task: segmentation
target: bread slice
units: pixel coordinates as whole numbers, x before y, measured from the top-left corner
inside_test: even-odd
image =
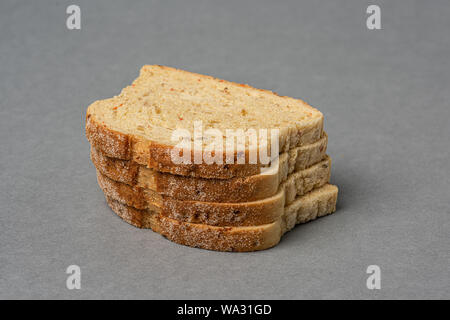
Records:
[[[180,200],[190,200],[208,202],[248,202],[271,197],[277,193],[281,183],[287,179],[288,175],[294,172],[303,170],[319,162],[325,158],[327,142],[327,137],[325,133],[320,140],[312,144],[292,149],[280,155],[278,170],[274,170],[261,174],[245,177],[239,177],[228,179],[217,179],[195,178],[159,172],[129,160],[122,160],[108,157],[95,148],[91,148],[91,159],[98,171],[110,179],[130,185],[149,189],[159,194]]]
[[[191,143],[194,143],[194,122],[201,120],[204,131],[211,129],[217,129],[224,133],[229,129],[241,129],[245,131],[249,129],[279,129],[279,153],[285,152],[292,148],[316,142],[322,135],[324,115],[301,100],[280,96],[270,91],[256,89],[248,86],[176,69],[157,65],[141,67],[140,75],[131,85],[124,88],[119,95],[109,99],[96,101],[88,107],[86,121],[86,136],[94,147],[110,157],[126,160],[131,160],[159,171],[175,174],[208,178],[226,179],[239,176],[246,176],[260,173],[259,168],[264,164],[260,160],[255,164],[239,164],[235,163],[213,164],[200,163],[182,164],[173,164],[171,157],[171,151],[179,141],[172,141],[172,134],[177,129],[186,129],[191,135]],[[245,152],[246,160],[250,151],[255,151],[255,147],[246,143],[245,150],[235,148],[234,159]],[[201,141],[203,149],[211,143],[205,139]],[[195,159],[197,151],[192,147],[191,160]],[[267,146],[258,144],[256,151]]]
[[[174,199],[160,194],[152,190],[135,186],[131,186],[113,180],[103,175],[98,171],[97,177],[99,185],[105,194],[127,205],[140,209],[150,209],[164,216],[180,221],[219,226],[248,226],[265,224],[277,220],[281,215],[285,206],[294,202],[297,197],[305,194],[328,183],[331,169],[331,160],[328,156],[325,160],[307,169],[293,173],[288,178],[280,187],[278,193],[268,198],[249,202],[228,203],[224,202],[206,202]]]
[[[170,240],[179,244],[211,250],[222,251],[253,251],[267,249],[278,244],[283,234],[290,230],[297,224],[307,222],[332,213],[336,210],[338,190],[336,186],[328,184],[296,199],[293,203],[285,208],[281,217],[273,223],[255,226],[233,227],[219,227],[178,221],[161,215],[151,210],[140,210],[122,203],[110,196],[106,196],[107,202],[113,211],[125,221],[139,228],[150,228],[164,236]]]

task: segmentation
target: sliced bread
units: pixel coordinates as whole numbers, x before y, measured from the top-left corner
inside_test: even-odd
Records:
[[[149,209],[155,211],[164,216],[181,221],[219,226],[249,226],[269,223],[278,219],[283,212],[285,206],[294,202],[296,198],[324,185],[329,182],[331,169],[331,158],[327,157],[326,159],[307,169],[290,174],[286,181],[282,183],[277,193],[270,197],[255,201],[231,203],[227,202],[207,202],[187,200],[179,200],[159,194],[153,190],[129,185],[115,181],[97,171],[97,177],[99,185],[105,194],[127,205],[140,209]]]
[[[218,251],[253,251],[267,249],[278,244],[283,234],[290,230],[298,223],[304,223],[334,212],[336,208],[338,190],[336,186],[328,184],[320,188],[314,190],[303,196],[297,198],[294,202],[287,206],[279,219],[272,223],[255,226],[231,227],[220,227],[179,221],[163,216],[152,210],[140,210],[124,204],[113,197],[106,195],[107,202],[113,211],[125,221],[139,228],[150,228],[164,236],[170,240],[183,245]]]
[[[180,200],[189,200],[209,202],[248,202],[271,197],[278,192],[280,184],[287,179],[288,175],[294,172],[303,170],[319,162],[325,158],[327,142],[327,137],[325,133],[320,140],[312,144],[292,149],[280,155],[278,170],[261,174],[244,177],[239,177],[228,179],[217,179],[195,178],[159,172],[129,160],[124,160],[108,157],[95,148],[91,148],[91,159],[98,171],[110,179],[130,185],[149,189],[159,194]],[[309,177],[314,179],[314,174]]]
[[[182,175],[210,178],[224,179],[257,174],[263,164],[260,160],[255,164],[226,163],[222,164],[193,163],[189,164],[174,164],[171,157],[171,152],[178,142],[172,139],[173,132],[178,129],[189,130],[193,142],[194,121],[201,120],[205,130],[216,129],[223,131],[241,129],[245,131],[249,129],[279,129],[279,152],[284,152],[296,147],[313,143],[321,138],[323,126],[323,114],[301,100],[280,96],[270,91],[256,89],[249,86],[162,66],[144,66],[141,70],[140,75],[131,85],[123,89],[119,95],[109,99],[96,101],[88,107],[86,121],[86,136],[94,147],[110,157],[126,160],[131,160],[159,171]],[[235,149],[234,159],[244,152],[248,160],[248,154],[254,146],[246,144],[245,150]],[[199,151],[192,147],[191,160],[196,157],[195,153]],[[256,151],[267,146],[258,144]],[[206,147],[207,141],[201,140],[202,147]]]

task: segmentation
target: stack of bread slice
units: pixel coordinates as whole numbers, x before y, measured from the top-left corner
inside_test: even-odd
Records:
[[[189,72],[162,66],[144,66],[136,80],[116,97],[95,102],[87,109],[86,134],[91,144],[91,158],[97,170],[97,179],[111,209],[125,221],[139,228],[150,228],[178,244],[220,251],[256,251],[276,246],[283,234],[296,225],[335,212],[338,188],[330,183],[331,159],[326,153],[328,138],[323,129],[323,114],[301,100],[279,96],[272,92]],[[242,149],[234,147],[230,159],[221,148],[209,154],[224,161],[207,162],[202,157],[212,141],[207,137],[196,138],[196,120],[201,122],[203,131],[213,129],[224,134],[229,130],[277,130],[277,136],[264,144],[259,139],[256,145],[246,141]],[[179,140],[174,139],[175,132],[182,132],[190,147],[188,161],[176,163],[173,156],[175,149],[180,155]],[[273,153],[270,162],[264,161],[260,153],[263,148]],[[255,162],[248,161],[253,150],[258,155]]]

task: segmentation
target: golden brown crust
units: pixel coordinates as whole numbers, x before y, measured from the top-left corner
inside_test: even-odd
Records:
[[[337,188],[331,185],[327,185],[300,198],[290,206],[286,207],[284,215],[276,222],[259,226],[245,227],[217,227],[200,224],[182,222],[162,216],[150,210],[140,210],[126,205],[106,195],[107,203],[115,213],[125,221],[139,228],[149,228],[161,234],[170,240],[180,244],[204,249],[220,251],[237,251],[241,252],[263,250],[275,246],[280,240],[282,235],[293,228],[295,224],[308,222],[319,217],[333,213],[336,208]]]
[[[243,252],[261,250],[275,246],[279,241],[281,237],[281,228],[279,222],[271,224],[269,228],[265,226],[258,228],[243,228],[221,227],[206,226],[199,224],[181,222],[166,217],[162,217],[154,213],[144,210],[140,210],[123,204],[110,197],[106,196],[106,201],[111,208],[120,218],[138,228],[147,228],[159,233],[168,239],[176,243],[188,246],[217,251],[230,251]]]
[[[133,161],[129,160],[124,160],[116,158],[112,158],[107,156],[100,151],[93,147],[91,147],[90,157],[95,167],[104,175],[116,181],[130,185],[137,185],[139,176],[141,171],[147,169],[145,166],[140,165]],[[160,173],[155,170],[149,169],[157,175]],[[150,186],[151,180],[147,184],[149,189],[153,189]]]
[[[97,177],[99,185],[105,194],[126,205],[130,206],[143,210],[150,209],[157,212],[162,216],[177,220],[186,222],[207,224],[213,226],[250,226],[270,223],[276,220],[282,215],[284,206],[284,193],[281,192],[272,197],[262,200],[252,202],[232,203],[221,203],[178,200],[156,194],[150,190],[128,185],[114,181],[99,173]]]
[[[150,211],[137,209],[133,207],[124,205],[124,204],[108,196],[105,196],[108,204],[113,211],[121,218],[126,222],[138,228],[148,228],[152,229],[152,223],[145,223],[145,216],[153,214]]]
[[[296,197],[307,193],[328,183],[330,174],[330,158],[323,161],[308,169],[291,174],[275,195],[261,200],[234,203],[222,202],[207,202],[175,199],[158,193],[149,189],[129,185],[112,180],[98,171],[97,176],[98,182],[104,193],[127,205],[140,209],[152,209],[158,211],[161,215],[182,221],[218,226],[244,226],[266,224],[274,221],[279,218],[283,211],[284,206],[295,201]]]
[[[279,171],[268,174],[243,177],[237,177],[229,179],[217,179],[195,178],[164,173],[148,168],[130,160],[122,160],[108,157],[93,147],[91,149],[91,159],[98,170],[104,175],[115,181],[150,189],[160,194],[179,200],[191,200],[209,202],[247,202],[267,198],[277,193],[281,182],[287,179],[287,175],[295,171],[300,171],[317,163],[324,159],[327,145],[327,136],[325,135],[318,142],[304,147],[293,149],[289,152],[281,155]]]
[[[160,222],[161,234],[171,241],[188,246],[217,251],[225,251],[244,252],[262,250],[275,246],[281,240],[281,226],[279,221],[270,224],[270,227],[265,226],[255,227],[250,231],[243,227],[238,228],[226,227],[214,227],[197,224],[181,222],[163,217],[160,217]]]
[[[93,116],[89,112],[88,108],[86,119],[86,135],[91,145],[95,146],[104,152],[108,156],[120,159],[124,159],[128,160],[131,159],[131,155],[132,145],[131,139],[132,137],[128,135],[109,128],[104,124],[95,121]]]
[[[160,194],[180,200],[191,200],[209,202],[240,202],[257,200],[273,196],[278,191],[280,182],[278,174],[266,175],[256,175],[245,177],[239,177],[228,179],[216,179],[194,178],[166,173],[162,173],[153,169],[149,169],[132,161],[116,159],[105,156],[94,148],[91,148],[91,159],[97,169],[104,175],[116,181],[130,185],[150,189]]]

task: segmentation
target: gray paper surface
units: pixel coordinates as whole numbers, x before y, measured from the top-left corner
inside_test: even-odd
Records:
[[[375,1],[381,8],[381,30],[368,30],[366,25],[368,1],[24,1],[2,0],[0,4],[0,110],[1,158],[0,213],[0,298],[75,299],[111,298],[188,299],[387,299],[450,298],[450,207],[449,203],[450,187],[450,1]],[[276,91],[280,94],[302,98],[323,112],[329,140],[328,152],[333,159],[332,182],[340,187],[338,210],[335,214],[295,228],[274,249],[251,253],[221,253],[179,246],[148,230],[139,230],[123,222],[109,209],[97,184],[95,170],[89,159],[89,145],[84,134],[85,110],[91,102],[116,95],[137,76],[143,64],[162,64]],[[72,3],[81,7],[81,30],[68,30],[66,9]],[[369,290],[366,286],[368,265],[378,265],[381,270],[381,290]],[[82,273],[80,290],[67,290],[68,265],[79,265]]]

